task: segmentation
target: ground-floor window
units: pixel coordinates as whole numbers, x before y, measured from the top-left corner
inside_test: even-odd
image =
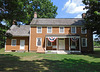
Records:
[[[87,47],[87,38],[82,38],[82,47]]]
[[[14,46],[16,46],[16,39],[12,39],[11,41],[11,45]]]
[[[42,40],[42,38],[36,38],[36,46],[41,46]]]

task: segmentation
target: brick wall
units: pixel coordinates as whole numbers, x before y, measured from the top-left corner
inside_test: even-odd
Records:
[[[29,37],[14,37],[11,39],[7,38],[6,42],[6,46],[5,50],[7,51],[16,50],[20,50],[20,40],[25,40],[25,50],[28,51],[29,49]],[[17,41],[16,46],[11,46],[11,41],[12,39],[16,39]]]

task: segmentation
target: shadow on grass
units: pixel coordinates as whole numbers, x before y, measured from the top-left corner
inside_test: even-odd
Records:
[[[94,48],[94,52],[90,54],[85,54],[91,57],[98,58],[100,58],[100,48]]]
[[[100,63],[93,62],[89,62],[87,61],[82,59],[78,60],[70,59],[56,60],[52,60],[44,59],[40,60],[26,61],[21,61],[19,57],[11,55],[12,54],[0,54],[0,71],[4,72],[6,71],[10,71],[25,72],[35,72],[33,71],[37,72],[41,72],[39,71],[44,72],[100,72],[100,68],[98,67],[100,67]]]

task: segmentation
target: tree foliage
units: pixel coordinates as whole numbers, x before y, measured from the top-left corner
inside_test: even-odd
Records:
[[[14,21],[18,22],[16,21],[22,22],[26,24],[29,24],[34,16],[34,12],[37,12],[38,16],[37,14],[38,18],[55,18],[57,14],[57,7],[54,5],[53,4],[51,1],[52,0],[0,0],[0,47],[2,43],[2,45],[4,45],[5,39],[5,33],[8,28],[13,24],[13,20]],[[1,22],[3,20],[5,20],[6,24],[7,25],[2,25]]]
[[[23,22],[27,24],[29,24],[34,16],[34,14],[35,10],[38,14],[38,18],[55,18],[57,14],[56,10],[57,12],[57,7],[54,5],[53,4],[51,1],[52,0],[0,0],[0,9],[2,9],[2,12],[0,12],[0,19],[4,19],[8,21],[10,24],[11,25],[13,21],[14,20]]]
[[[83,2],[85,5],[85,9],[89,10],[86,12],[86,15],[85,20],[86,22],[85,27],[88,29],[90,29],[96,34],[100,35],[100,0],[83,0]]]

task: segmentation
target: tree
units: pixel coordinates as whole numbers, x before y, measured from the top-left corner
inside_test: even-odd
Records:
[[[85,22],[85,27],[86,29],[90,29],[96,34],[100,35],[100,0],[83,0],[83,2],[86,6],[85,5],[85,9],[89,10],[86,12],[86,15],[84,19],[85,19],[86,23]]]
[[[53,4],[51,1],[52,0],[0,0],[0,10],[2,10],[2,12],[0,12],[0,19],[4,19],[9,22],[10,25],[12,25],[13,20],[24,22],[24,23],[29,24],[34,16],[34,14],[35,10],[38,14],[38,18],[55,18],[57,14],[56,10],[57,12],[57,7],[54,5]]]
[[[55,18],[57,14],[57,7],[54,5],[53,4],[51,1],[52,0],[0,0],[0,46],[3,45],[2,47],[4,46],[5,40],[5,34],[6,30],[16,21],[17,22],[19,22],[17,21],[22,22],[26,24],[29,24],[34,16],[34,14],[35,10],[38,14],[38,16],[37,14],[38,18]],[[6,25],[2,25],[1,22],[2,21],[4,20],[6,23]]]

